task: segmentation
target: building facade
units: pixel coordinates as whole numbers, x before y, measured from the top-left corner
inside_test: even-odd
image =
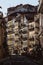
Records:
[[[27,4],[27,5],[23,5],[22,4],[12,8],[8,8],[8,21],[6,25],[7,26],[6,32],[7,31],[7,44],[8,44],[9,52],[12,56],[13,54],[19,54],[20,55],[24,53],[30,52],[33,49],[33,46],[35,45],[36,42],[38,41],[34,40],[35,39],[35,31],[36,31],[36,33],[38,33],[38,31],[37,28],[35,29],[35,26],[37,27],[38,25],[37,23],[34,22],[34,17],[36,14],[37,13],[37,7],[33,6]],[[36,25],[35,25],[36,24]]]
[[[3,18],[3,14],[4,13],[0,12],[0,59],[5,58],[3,57],[7,56],[7,49],[6,36],[6,32],[5,19]]]
[[[38,18],[40,23],[40,32],[39,35],[40,35],[40,43],[41,43],[42,51],[43,52],[43,0],[39,0],[39,6],[38,6],[38,15],[39,15],[39,18]],[[43,54],[43,53],[42,54]]]
[[[0,58],[3,58],[4,56],[8,56],[8,54],[11,55],[17,55],[15,54],[20,55],[27,53],[28,54],[29,53],[30,54],[35,53],[36,55],[35,56],[40,54],[41,48],[43,48],[43,0],[39,0],[39,6],[33,6],[28,4],[24,5],[21,4],[16,6],[17,7],[12,7],[8,8],[7,15],[7,17],[3,18],[3,15],[1,11],[0,14]],[[38,50],[38,54],[37,52]]]

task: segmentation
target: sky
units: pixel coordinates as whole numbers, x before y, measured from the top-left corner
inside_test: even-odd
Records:
[[[4,15],[4,17],[7,13],[7,8],[15,6],[21,4],[30,4],[36,6],[38,5],[38,0],[0,0],[0,7],[1,5],[2,9],[0,9],[0,11],[2,11]]]

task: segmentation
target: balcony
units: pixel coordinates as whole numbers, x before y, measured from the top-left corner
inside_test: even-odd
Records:
[[[6,25],[8,27],[14,27],[14,22],[13,21],[9,21]]]
[[[14,41],[14,38],[7,38],[7,42],[9,40]]]
[[[35,24],[35,28],[39,28],[40,26],[40,24],[36,22]]]
[[[15,25],[14,30],[18,29],[18,26],[16,26]]]
[[[28,40],[23,41],[22,39],[23,44],[27,43],[26,44],[28,43]]]
[[[15,29],[14,27],[13,30],[14,32],[18,32],[18,28]]]
[[[34,26],[33,25],[29,25],[29,29],[30,31],[34,30]]]
[[[25,41],[29,38],[27,37],[22,37],[21,39],[24,41]]]
[[[33,37],[29,37],[30,42],[31,41],[34,41],[34,37],[32,36]]]
[[[30,31],[29,33],[29,37],[35,36],[35,31]]]
[[[14,45],[12,44],[10,45],[8,45],[9,53],[12,55],[14,51]]]
[[[21,29],[21,25],[18,25],[18,28]]]
[[[25,27],[20,30],[22,31],[28,31],[28,29],[29,28]]]
[[[24,39],[25,37],[28,38],[28,34],[21,34]]]
[[[34,21],[30,20],[29,19],[29,23],[32,23]]]
[[[15,33],[15,36],[19,36],[19,32],[15,31],[14,35]]]
[[[27,46],[27,44],[23,44],[22,48],[26,48]]]
[[[26,24],[25,23],[21,23],[21,27],[22,26],[26,27]]]
[[[13,29],[14,28],[10,28],[10,27],[5,30],[7,31],[12,31]]]
[[[27,39],[26,41],[22,41],[23,43],[22,47],[25,48],[23,47],[27,47],[28,43]]]
[[[35,40],[35,44],[39,44],[38,45],[40,44],[40,40]]]
[[[6,25],[8,29],[9,27],[14,28],[15,27],[14,24],[10,24],[12,25]]]
[[[39,29],[37,28],[35,28],[35,34],[39,34]]]
[[[14,38],[15,40],[19,40],[19,36],[15,36]]]
[[[19,30],[19,33],[24,34],[25,34],[29,31],[25,30],[21,30],[23,29]]]
[[[29,44],[31,45],[35,45],[35,41],[30,41]]]
[[[19,39],[17,39],[16,38],[15,43],[19,43]]]
[[[8,47],[10,45],[11,45],[15,43],[15,41],[9,40],[7,42]]]
[[[39,21],[40,14],[37,14],[36,16],[35,14],[34,21],[38,23]]]
[[[8,36],[7,34],[7,39],[14,39],[15,34],[14,36],[14,34],[9,34]]]
[[[14,40],[14,36],[7,36],[7,41],[10,40],[14,41],[12,40]]]
[[[10,34],[11,32],[11,34],[14,33],[13,29],[11,28],[7,29],[6,28],[6,32]]]
[[[9,38],[10,36],[10,38],[14,38],[15,35],[14,34],[10,34],[6,36]]]
[[[24,20],[22,15],[21,19],[21,23],[23,23],[23,19]]]
[[[28,24],[26,23],[22,23],[21,26],[21,28],[28,27]]]
[[[18,22],[15,22],[14,25],[17,26],[18,26]]]
[[[21,30],[22,34],[26,34],[28,32],[26,31],[22,31]]]
[[[15,38],[18,38],[20,36],[17,34],[16,33]]]
[[[35,23],[34,21],[33,21],[29,23],[29,25],[33,25],[34,27]]]

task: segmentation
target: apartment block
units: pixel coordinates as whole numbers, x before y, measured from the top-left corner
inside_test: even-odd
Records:
[[[39,0],[39,2],[38,11],[37,9],[39,17],[38,20],[39,18],[40,28],[40,34],[39,32],[40,38],[40,42],[43,49],[43,0]]]
[[[6,36],[6,32],[5,19],[3,18],[3,14],[4,13],[0,12],[0,59],[1,59],[7,56],[7,47]],[[6,50],[6,54],[5,52]]]
[[[9,50],[9,54],[13,55],[18,54],[20,55],[24,53],[27,53],[28,50],[28,52],[32,50],[29,50],[34,48],[32,47],[31,49],[32,44],[36,45],[35,44],[35,40],[34,42],[35,36],[35,31],[37,32],[38,34],[37,30],[35,30],[35,28],[34,16],[36,15],[37,11],[37,7],[31,5],[25,4],[27,5],[21,5],[23,4],[19,5],[15,7],[8,8],[8,18],[7,16],[8,19],[6,24],[7,28],[6,30],[7,32],[7,42]],[[11,10],[10,11],[10,9],[11,9]],[[37,23],[36,24],[37,26]]]

